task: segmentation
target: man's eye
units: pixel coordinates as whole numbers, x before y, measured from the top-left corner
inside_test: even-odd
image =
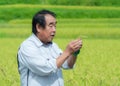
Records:
[[[52,27],[50,28],[55,27],[56,27],[56,25],[49,25],[49,27]]]
[[[51,27],[53,27],[53,25],[48,26]]]

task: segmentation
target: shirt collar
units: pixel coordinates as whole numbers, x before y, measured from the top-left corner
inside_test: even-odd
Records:
[[[47,44],[43,44],[45,43],[41,42],[40,38],[39,40],[38,37],[34,34],[32,34],[32,38],[35,44],[39,47],[43,45],[47,46],[45,45]],[[46,45],[52,45],[52,42],[50,42]]]

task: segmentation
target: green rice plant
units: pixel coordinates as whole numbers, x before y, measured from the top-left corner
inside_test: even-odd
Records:
[[[73,70],[63,70],[63,73],[65,82],[65,86],[81,86],[79,85],[86,86],[118,86],[120,85],[119,78],[120,78],[119,75],[120,71],[118,70],[120,69],[119,62],[120,58],[120,53],[117,53],[120,51],[119,44],[120,40],[110,39],[83,39],[83,47],[79,56],[78,57],[75,67]],[[1,38],[0,43],[1,47],[0,52],[0,74],[0,82],[2,86],[18,86],[20,85],[20,81],[18,72],[17,67],[16,55],[18,48],[20,44],[25,38]],[[54,40],[64,51],[64,49],[69,41],[73,40],[71,39],[67,39],[57,38]],[[64,46],[63,44],[64,42]],[[114,44],[114,48],[113,46]]]
[[[18,4],[16,5],[1,5],[0,8],[0,20],[1,18],[0,22],[8,21],[16,19],[31,19],[34,14],[35,13],[39,10],[44,9],[52,10],[53,11],[57,14],[57,18],[72,18],[70,19],[79,18],[120,18],[120,7],[98,7],[82,6],[59,6],[53,5],[55,6],[48,5],[44,6],[46,5],[26,5]]]
[[[9,4],[21,4],[19,3],[24,4],[38,4],[42,5],[40,4],[49,5],[75,5],[90,6],[120,6],[119,0],[35,0],[37,1],[31,0],[23,0],[25,1],[21,0],[23,1],[19,0],[10,0],[12,1],[6,0],[1,0],[0,3],[0,5]]]
[[[74,69],[70,70],[63,70],[63,71],[65,86],[119,86],[120,84],[119,80],[120,78],[119,73],[120,75],[120,65],[119,67],[120,61],[120,52],[119,54],[120,48],[119,49],[120,45],[119,46],[120,40],[120,19],[69,19],[58,19],[57,31],[55,39],[53,41],[57,43],[62,50],[64,50],[67,44],[74,39],[81,37],[83,41],[83,47],[82,47],[80,55],[78,55],[77,61]],[[20,84],[20,78],[17,67],[17,59],[16,57],[19,46],[31,33],[31,21],[30,19],[26,20],[27,19],[23,20],[14,20],[10,21],[7,23],[0,23],[0,74],[0,85],[3,86],[19,86]]]
[[[56,38],[62,38],[69,39],[76,38],[91,39],[96,38],[113,39],[119,39],[120,37],[120,30],[119,32],[120,23],[119,25],[120,19],[71,19],[73,20],[69,19],[59,19],[57,20],[58,22],[56,30],[57,31]],[[24,38],[28,37],[31,33],[31,20],[29,19],[27,20],[13,20],[6,24],[0,24],[0,37],[11,37],[15,38],[20,37]]]

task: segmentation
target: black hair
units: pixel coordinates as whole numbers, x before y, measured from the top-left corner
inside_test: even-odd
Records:
[[[45,19],[45,15],[48,14],[56,18],[56,14],[54,12],[47,10],[42,10],[38,11],[33,17],[32,22],[32,31],[35,35],[37,33],[36,24],[38,24],[42,27],[45,28],[46,23]]]

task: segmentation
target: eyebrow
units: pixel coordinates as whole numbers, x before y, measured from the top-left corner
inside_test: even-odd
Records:
[[[50,25],[55,24],[53,23],[55,22],[51,22],[51,23],[48,24]],[[57,21],[54,23],[57,24]]]

